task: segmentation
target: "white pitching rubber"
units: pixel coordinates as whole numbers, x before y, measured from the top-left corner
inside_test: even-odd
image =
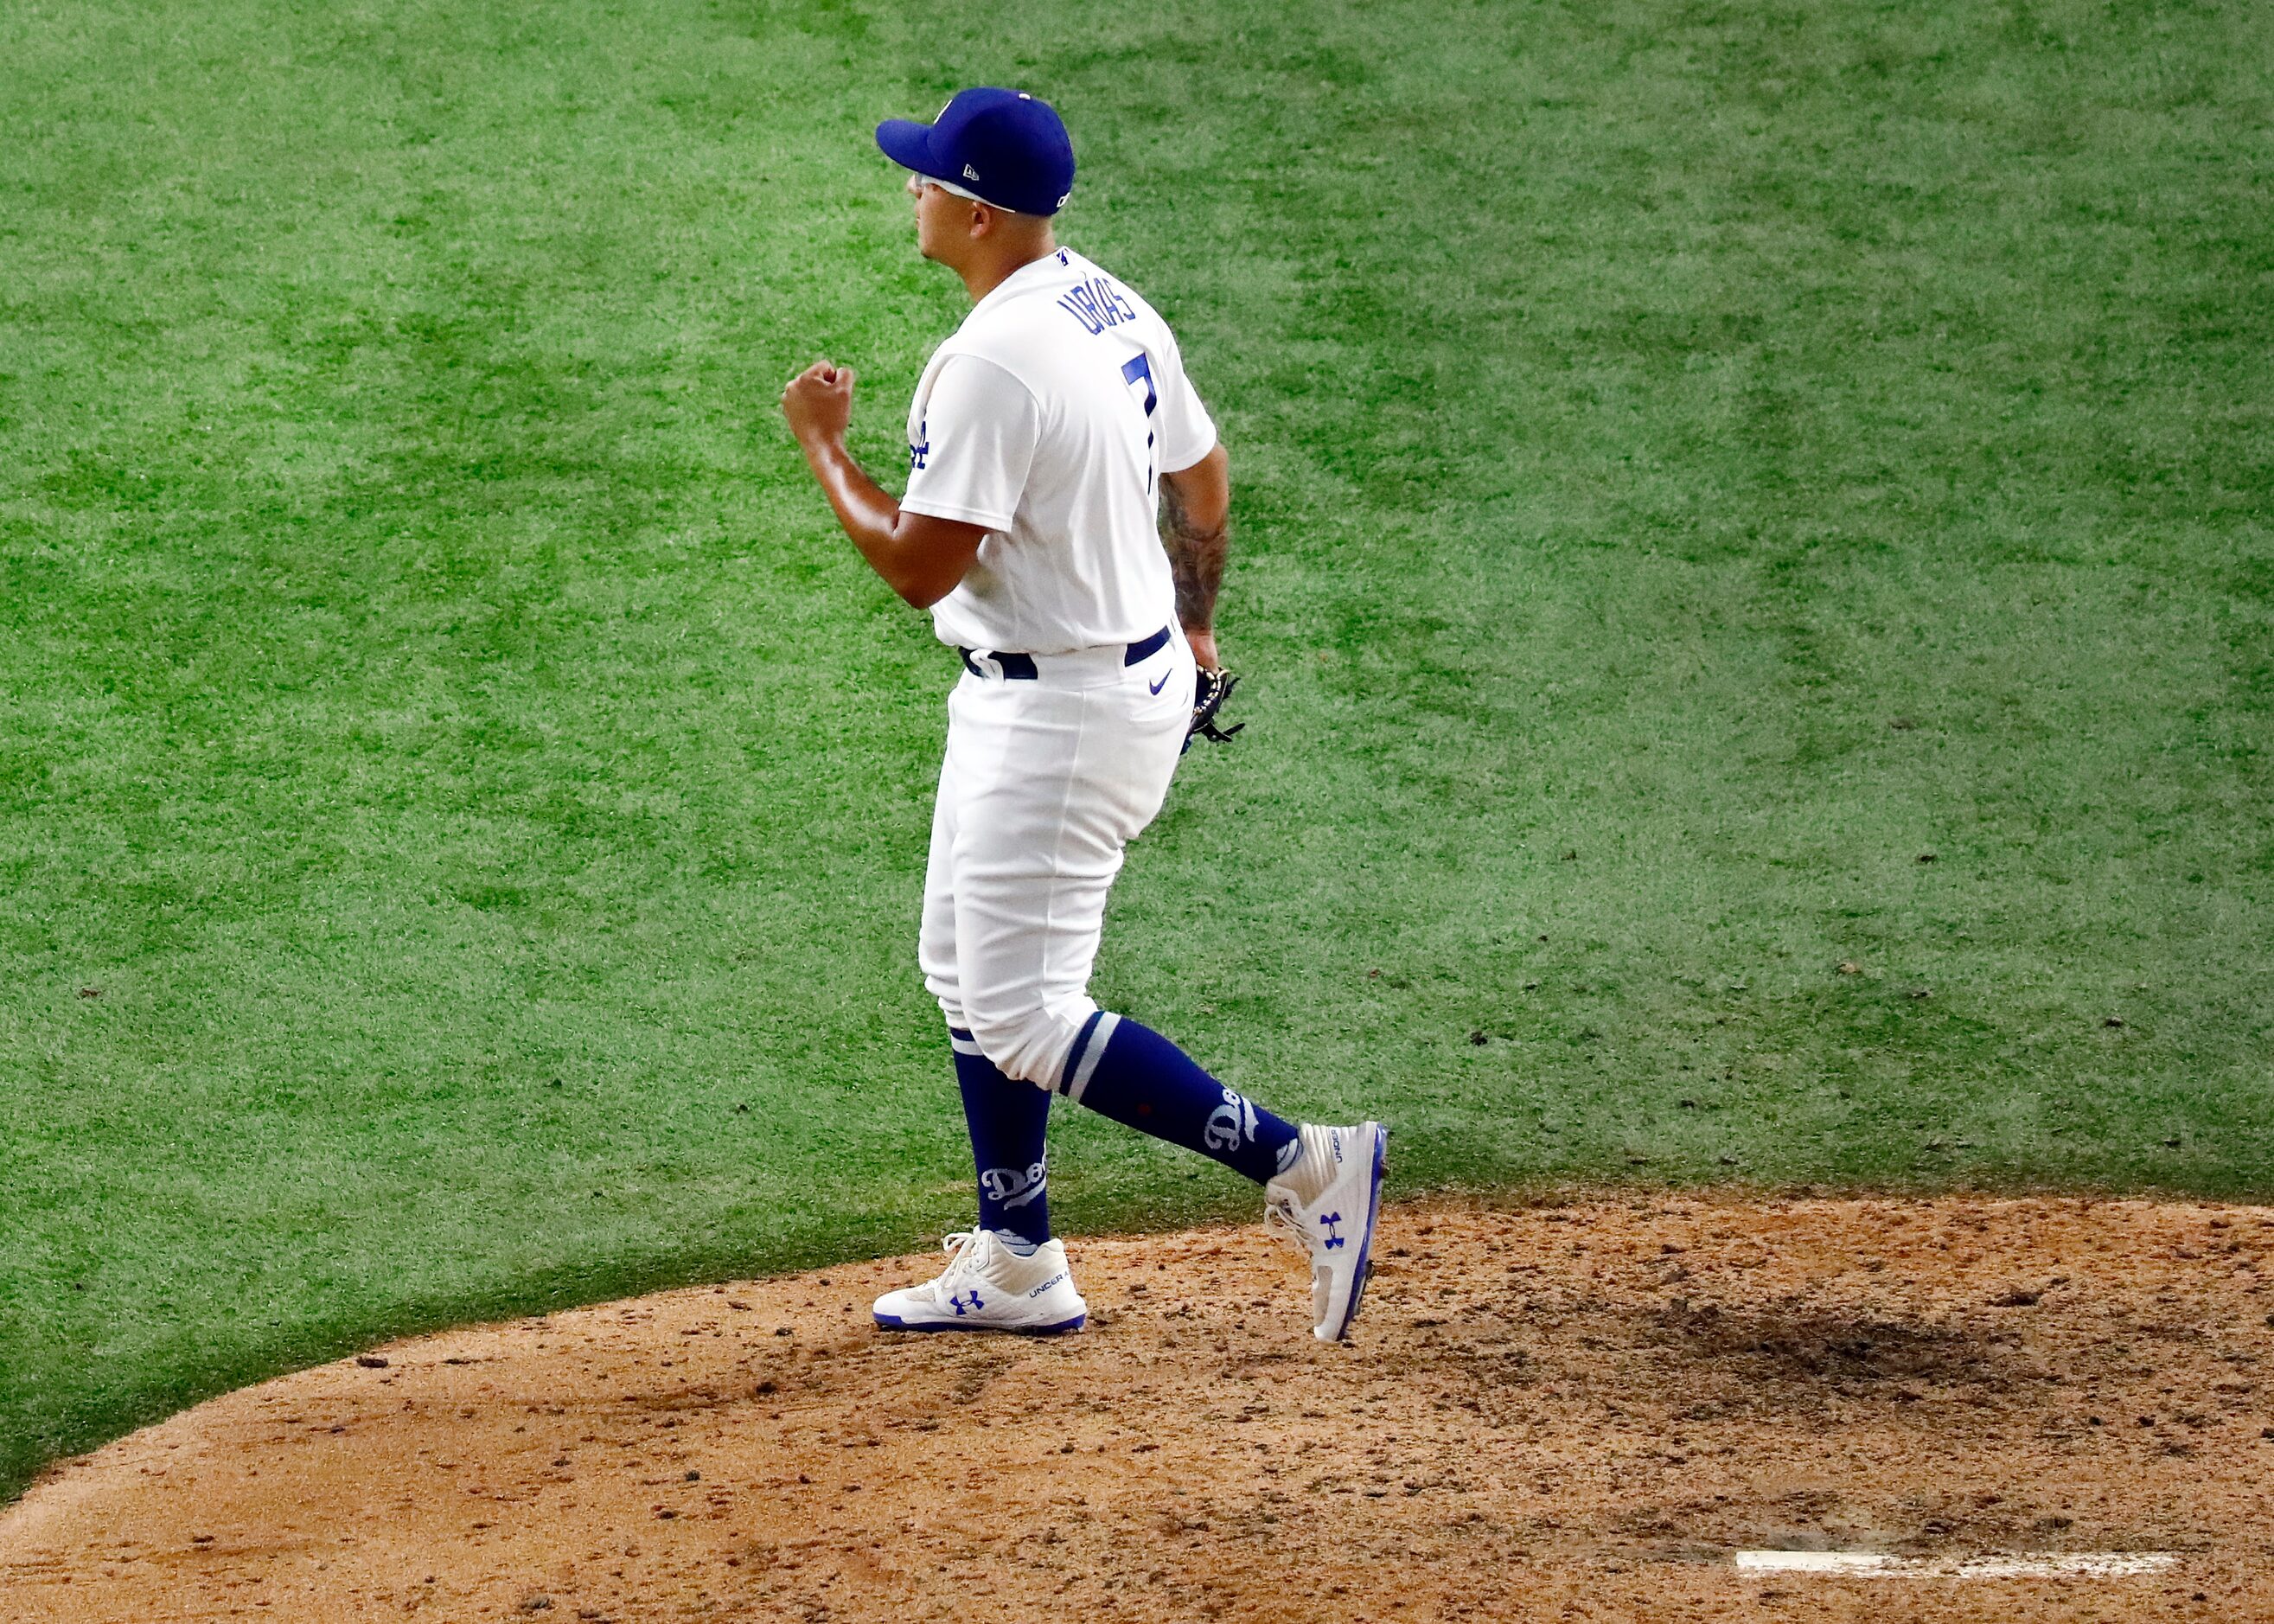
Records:
[[[1751,1550],[1735,1552],[1735,1567],[1743,1571],[1826,1574],[1846,1576],[1923,1579],[1990,1579],[2048,1577],[2104,1578],[2142,1576],[2166,1572],[2178,1564],[2177,1555],[2170,1552],[2060,1552],[1991,1555],[1962,1559],[1904,1558],[1879,1552]]]

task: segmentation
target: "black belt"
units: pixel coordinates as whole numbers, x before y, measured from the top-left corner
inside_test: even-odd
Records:
[[[991,651],[990,655],[1005,680],[1036,680],[1040,676],[1034,656],[1027,653]],[[1165,626],[1152,635],[1126,646],[1124,666],[1138,665],[1167,646],[1171,637],[1171,630]],[[990,675],[973,661],[974,650],[958,646],[958,652],[966,668],[975,676]]]

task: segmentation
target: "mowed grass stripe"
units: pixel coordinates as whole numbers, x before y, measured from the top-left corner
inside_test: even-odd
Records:
[[[1098,989],[1289,1109],[1392,1119],[1403,1185],[1616,1179],[2268,1189],[2270,545],[2264,25],[2244,8],[1181,7],[1131,18],[681,3],[530,11],[64,5],[0,18],[5,310],[0,331],[0,1492],[38,1465],[206,1394],[410,1328],[914,1243],[966,1212],[967,1157],[910,941],[944,684],[940,653],[833,538],[772,418],[781,379],[822,351],[862,367],[861,449],[891,470],[907,390],[961,295],[922,264],[867,127],[973,81],[1028,83],[1065,109],[1086,169],[1066,233],[1168,311],[1236,455],[1239,550],[1224,623],[1251,728],[1232,749],[1198,755],[1118,892]],[[1246,1211],[1229,1181],[1072,1115],[1058,1136],[1058,1205],[1081,1227]]]

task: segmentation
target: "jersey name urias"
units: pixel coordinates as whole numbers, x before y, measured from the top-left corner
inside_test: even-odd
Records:
[[[1081,255],[1061,248],[1020,268],[982,298],[926,365],[908,414],[910,469],[903,510],[984,526],[987,532],[970,571],[931,611],[942,642],[978,649],[1047,653],[1139,640],[1174,622],[1174,589],[1156,527],[1159,476],[1196,465],[1215,447],[1216,429],[1186,378],[1177,344],[1164,321],[1141,298]]]

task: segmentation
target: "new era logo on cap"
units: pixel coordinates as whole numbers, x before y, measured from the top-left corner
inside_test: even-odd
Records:
[[[903,168],[940,182],[955,176],[984,202],[1026,214],[1052,215],[1068,200],[1075,170],[1074,155],[1065,125],[1050,105],[1026,92],[983,87],[957,93],[931,125],[904,119],[887,120],[877,127],[875,139],[885,155]]]

